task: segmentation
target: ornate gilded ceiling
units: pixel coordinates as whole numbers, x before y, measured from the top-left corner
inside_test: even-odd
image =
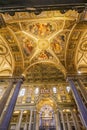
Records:
[[[66,78],[67,73],[70,74],[74,73],[76,74],[78,70],[86,74],[87,70],[87,24],[79,21],[80,14],[73,10],[69,10],[64,14],[62,14],[58,11],[44,11],[39,14],[40,15],[35,15],[34,13],[22,12],[15,13],[14,17],[9,15],[10,14],[4,13],[6,14],[1,14],[4,19],[5,23],[1,22],[6,26],[1,26],[0,31],[0,76],[8,76],[15,75],[13,76],[25,75],[28,77],[27,80],[36,81],[51,81],[50,79],[54,80],[55,81],[58,79],[63,79],[63,81],[65,76]]]

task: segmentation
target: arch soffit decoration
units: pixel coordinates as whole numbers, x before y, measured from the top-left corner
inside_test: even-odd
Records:
[[[84,72],[87,73],[86,67],[87,67],[86,55],[87,51],[86,53],[86,48],[85,48],[82,50],[81,47],[83,47],[84,44],[84,47],[86,46],[86,42],[87,38],[86,40],[87,34],[86,36],[87,32],[87,24],[83,22],[78,22],[80,23],[77,23],[73,29],[68,42],[67,46],[66,57],[66,61],[67,73],[70,74],[70,73],[72,74],[76,74],[79,72],[77,71],[82,71],[84,74]]]
[[[14,62],[12,54],[8,46],[8,45],[3,37],[0,35],[0,76],[12,76],[13,75],[14,67]]]
[[[20,47],[19,47],[17,39],[16,39],[13,31],[7,26],[7,27],[0,29],[0,33],[2,38],[3,38],[7,45],[12,56],[14,67],[15,68],[11,71],[13,71],[13,76],[15,74],[16,75],[20,74],[19,75],[22,73],[23,69],[23,61],[22,52],[20,51]]]
[[[84,30],[81,38],[77,48],[76,54],[75,58],[76,56],[75,61],[76,66],[77,64],[76,68],[79,73],[87,73],[87,24]]]

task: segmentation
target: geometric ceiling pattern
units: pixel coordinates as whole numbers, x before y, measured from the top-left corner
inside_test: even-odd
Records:
[[[70,37],[70,39],[68,43],[68,48],[66,57],[67,59],[67,67],[69,72],[72,68],[73,72],[72,72],[73,74],[76,70],[76,74],[77,72],[82,73],[87,73],[87,48],[86,50],[87,42],[87,23],[85,22],[78,22],[80,23],[76,24],[74,28]],[[72,63],[72,65],[69,64]]]
[[[77,70],[78,70],[84,73],[87,73],[87,32],[86,30],[81,38],[80,42],[78,46],[77,54],[77,58],[76,62],[77,66]]]
[[[13,63],[13,59],[9,49],[4,40],[1,36],[0,39],[0,76],[12,76],[14,67]]]
[[[0,28],[0,75],[8,75],[19,76],[23,74],[27,77],[31,75],[31,71],[33,76],[36,70],[37,75],[43,75],[43,71],[38,71],[43,68],[45,69],[45,75],[52,73],[52,72],[57,74],[55,75],[62,75],[63,80],[65,76],[66,78],[67,73],[77,73],[78,70],[82,72],[87,72],[86,67],[87,69],[87,30],[87,24],[85,23],[77,22],[79,19],[80,14],[76,11],[72,10],[70,10],[63,14],[62,14],[58,11],[44,11],[37,15],[33,13],[23,12],[16,12],[14,16],[10,16],[8,13],[2,14],[2,18],[3,16],[5,22],[5,26]]]

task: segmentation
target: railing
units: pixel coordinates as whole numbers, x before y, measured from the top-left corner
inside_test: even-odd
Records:
[[[56,130],[56,127],[54,126],[41,126],[40,125],[39,130]]]

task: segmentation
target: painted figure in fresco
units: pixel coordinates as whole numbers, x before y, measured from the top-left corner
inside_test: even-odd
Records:
[[[59,43],[54,42],[52,45],[52,47],[55,53],[59,53],[61,49],[61,45],[60,47]]]
[[[54,27],[49,23],[35,23],[29,26],[29,31],[34,34],[37,35],[42,36],[46,36],[50,34],[54,31],[55,31]]]
[[[43,60],[48,59],[48,56],[44,53],[46,52],[41,52],[38,58],[39,60]]]
[[[29,56],[33,49],[32,41],[27,40],[29,39],[24,39],[23,43],[24,41],[23,46],[24,53],[28,56]]]

